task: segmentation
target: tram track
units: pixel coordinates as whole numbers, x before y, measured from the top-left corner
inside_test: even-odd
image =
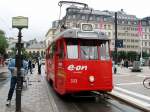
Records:
[[[105,112],[109,112],[107,111],[112,112],[145,112],[143,111],[133,107],[132,106],[125,103],[121,101],[117,100],[113,98],[107,99],[101,98],[99,102],[90,100],[86,102],[81,99],[79,100],[81,101],[75,102],[73,100],[72,104],[74,105],[75,110],[78,110],[75,112],[98,112],[100,111]]]
[[[109,96],[111,98],[107,99],[101,97],[99,100],[100,101],[95,101],[95,98],[85,97],[81,97],[79,98],[75,97],[71,97],[63,98],[57,95],[56,94],[52,88],[49,88],[52,90],[50,90],[54,99],[59,112],[100,112],[98,111],[105,112],[145,112],[141,110],[132,106],[133,105],[130,105],[120,100],[113,97]]]
[[[127,103],[123,101],[108,94],[109,98],[109,99],[104,98],[103,96],[99,96],[99,101],[96,101],[94,97],[93,98],[87,97],[74,97],[70,96],[66,97],[63,97],[57,94],[54,89],[50,86],[49,82],[46,82],[48,86],[49,92],[50,95],[51,93],[51,97],[52,96],[50,100],[52,100],[52,98],[54,102],[52,103],[55,103],[55,107],[57,111],[58,112],[101,112],[99,111],[104,112],[145,112],[139,109],[134,107],[134,106]]]

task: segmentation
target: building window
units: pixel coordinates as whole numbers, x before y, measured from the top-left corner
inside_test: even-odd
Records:
[[[100,21],[100,17],[96,17],[96,21]]]
[[[111,26],[109,24],[108,27],[109,31],[111,28]]]
[[[76,15],[73,15],[73,19],[76,19]]]
[[[111,32],[108,32],[108,36],[111,37]]]
[[[125,23],[123,19],[122,22],[123,25]]]
[[[147,46],[147,42],[145,42],[145,46]]]
[[[95,29],[98,29],[98,24],[95,24]]]
[[[145,39],[147,39],[147,35],[145,35]]]
[[[86,18],[85,14],[84,16],[83,14],[81,17],[82,20],[85,20]]]
[[[104,29],[106,29],[106,23],[104,26]]]
[[[91,22],[93,19],[92,15],[89,19]]]
[[[147,32],[147,29],[145,27],[145,32]]]
[[[65,57],[64,50],[64,45],[63,41],[60,41],[60,46],[59,51],[60,53],[59,58],[62,59]]]

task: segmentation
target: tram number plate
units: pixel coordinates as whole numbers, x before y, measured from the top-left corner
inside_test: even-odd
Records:
[[[77,83],[79,81],[76,79],[70,79],[70,82],[73,83]]]

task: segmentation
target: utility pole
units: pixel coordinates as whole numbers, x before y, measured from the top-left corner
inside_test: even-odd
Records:
[[[117,49],[117,39],[118,41],[117,36],[117,12],[115,12],[115,65],[116,65],[118,60]]]
[[[118,42],[117,35],[117,12],[115,12],[115,58],[114,56],[115,60],[114,73],[115,75],[117,72],[117,63],[118,59],[117,52],[117,40]]]

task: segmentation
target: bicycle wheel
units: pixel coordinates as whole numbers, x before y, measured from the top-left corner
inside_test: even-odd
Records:
[[[143,80],[143,84],[145,88],[150,89],[150,78],[146,78]]]

